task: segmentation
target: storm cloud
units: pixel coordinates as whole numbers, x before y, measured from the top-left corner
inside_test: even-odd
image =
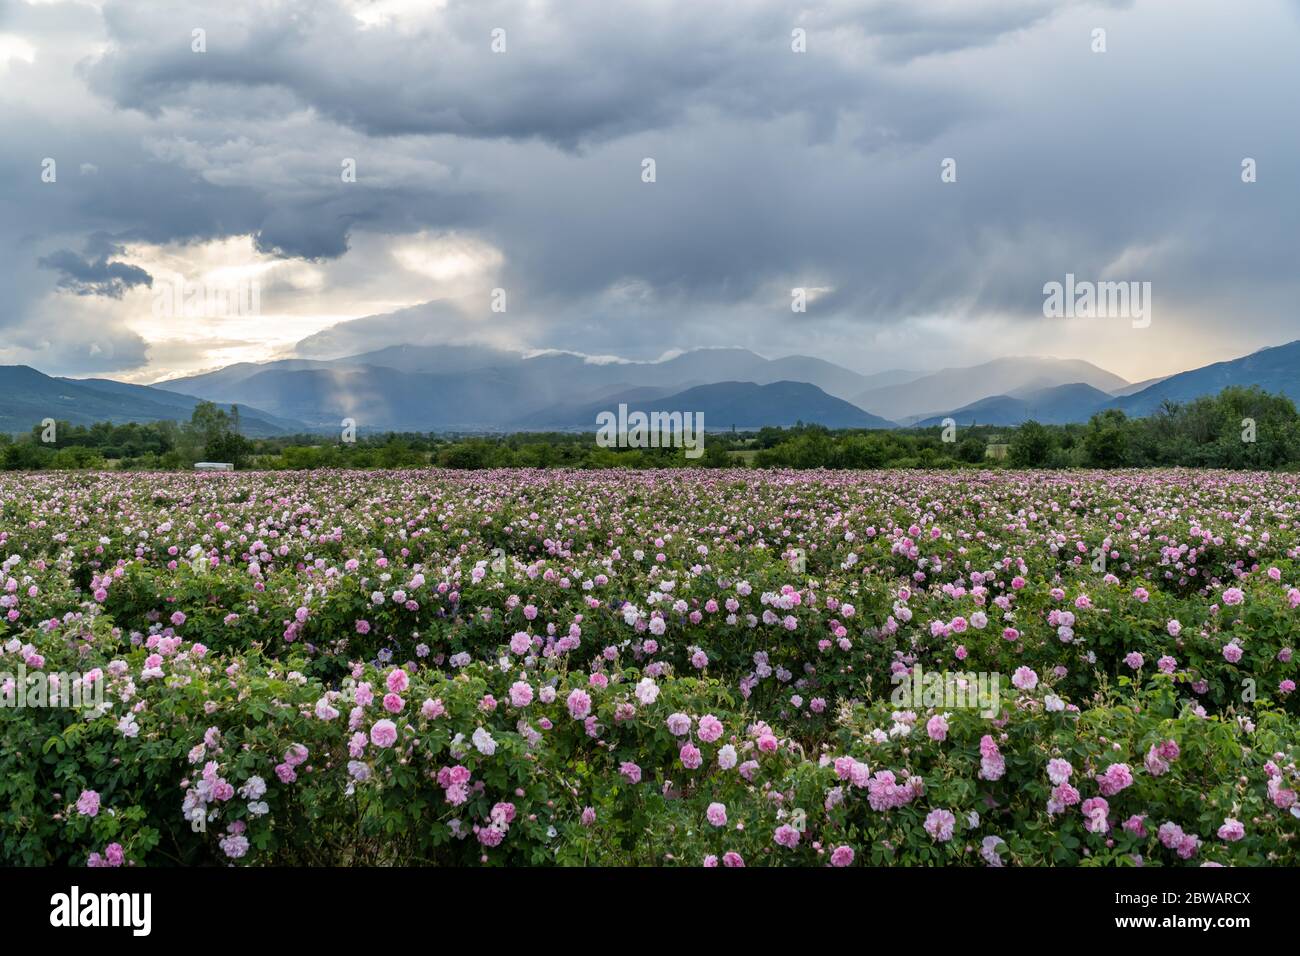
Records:
[[[702,4],[675,0],[508,2],[117,3],[10,3],[1,22],[0,273],[11,335],[0,361],[27,361],[51,372],[115,371],[141,380],[246,357],[310,354],[442,341],[652,358],[677,348],[739,344],[770,355],[809,353],[867,371],[891,367],[933,368],[1014,353],[1086,358],[1135,380],[1293,339],[1300,261],[1292,224],[1300,218],[1300,133],[1290,101],[1299,82],[1297,4],[1260,0],[1247,16],[1207,0],[1182,3],[1049,0],[829,0],[798,6],[767,0]],[[150,313],[150,284],[162,271],[261,275],[268,322],[243,328],[169,326]],[[1067,275],[1152,282],[1152,326],[1052,322],[1042,315],[1042,286]],[[42,159],[58,159],[58,181],[41,181]],[[807,312],[790,310],[794,288],[809,290]],[[509,297],[505,312],[491,308],[496,289]],[[1248,158],[1258,181],[1242,182]],[[957,181],[940,179],[949,158]]]
[[[100,234],[90,237],[84,255],[67,249],[58,250],[40,259],[38,265],[59,272],[58,287],[80,295],[98,295],[120,299],[126,290],[139,286],[152,286],[152,277],[144,269],[119,261],[112,261],[111,257],[124,251],[122,246]]]

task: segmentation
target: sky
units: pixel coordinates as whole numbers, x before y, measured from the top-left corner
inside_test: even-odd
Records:
[[[1017,354],[1085,359],[1136,382],[1300,338],[1300,107],[1300,0],[805,0],[373,0],[226,0],[216,3],[0,0],[0,364],[28,364],[49,373],[148,382],[242,361],[350,355],[396,344],[485,344],[647,360],[702,346],[743,346],[765,355],[811,354],[863,372],[960,366]],[[1076,280],[1151,283],[1149,322],[1045,315],[1045,283]],[[793,289],[805,289],[806,310],[793,311]]]

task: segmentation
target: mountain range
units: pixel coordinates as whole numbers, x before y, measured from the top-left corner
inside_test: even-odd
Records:
[[[209,373],[155,383],[155,387],[224,403],[243,402],[270,408],[313,429],[335,429],[343,417],[354,418],[361,427],[407,430],[511,430],[519,428],[593,429],[594,410],[616,406],[620,400],[644,401],[675,400],[675,410],[696,410],[686,403],[707,397],[721,419],[705,418],[708,427],[769,423],[788,420],[855,422],[857,427],[890,427],[892,423],[849,404],[846,396],[913,374],[899,371],[866,376],[819,359],[803,356],[768,359],[742,348],[698,349],[655,362],[605,361],[556,350],[527,355],[473,346],[391,347],[334,360],[289,359],[261,364],[238,364]],[[803,383],[813,390],[800,390],[798,400],[784,407],[760,405],[777,418],[742,422],[734,420],[747,393],[743,385],[766,386],[778,383]],[[699,386],[730,386],[705,393],[686,394]]]
[[[945,415],[931,416],[916,422],[916,426],[929,427],[942,424],[944,418],[950,418],[959,425],[981,424],[1003,426],[1015,425],[1031,419],[1046,424],[1063,424],[1087,420],[1091,415],[1114,401],[1114,396],[1085,383],[1075,383],[1032,390],[1018,395],[1001,395],[991,396],[953,410]]]
[[[1141,391],[1117,398],[1113,405],[1133,417],[1144,417],[1155,411],[1166,401],[1182,403],[1203,395],[1216,394],[1226,387],[1234,385],[1256,385],[1267,392],[1284,394],[1300,404],[1300,339],[1284,345],[1260,350],[1238,359],[1216,363],[1167,377]]]
[[[334,359],[297,358],[231,365],[211,372],[140,385],[105,379],[54,378],[26,366],[0,366],[0,430],[21,433],[47,417],[79,424],[187,419],[198,400],[239,407],[245,434],[259,436],[304,431],[336,431],[347,417],[363,430],[441,431],[594,430],[596,413],[626,404],[629,410],[703,412],[708,430],[815,423],[837,428],[880,428],[938,424],[948,417],[960,424],[1014,425],[1031,418],[1047,423],[1081,422],[1104,408],[1120,408],[1131,416],[1149,415],[1167,401],[1182,402],[1235,385],[1253,385],[1300,400],[1300,340],[1166,377],[1133,383],[1085,361],[1036,357],[1004,358],[974,366],[930,372],[896,369],[865,375],[817,358],[797,356],[769,359],[742,348],[697,349],[652,362],[592,358],[560,350],[522,353],[480,346],[395,346]]]
[[[75,379],[51,377],[27,366],[0,366],[0,431],[13,433],[26,432],[47,418],[79,425],[90,425],[104,420],[118,424],[167,420],[188,420],[199,398],[155,388],[103,379]],[[240,402],[241,431],[247,436],[260,437],[286,433],[298,429],[298,424]]]
[[[894,427],[893,423],[865,411],[809,383],[789,381],[780,381],[763,385],[747,382],[725,382],[696,386],[673,395],[653,394],[663,389],[640,389],[612,395],[603,401],[580,406],[559,406],[530,417],[523,424],[529,430],[557,430],[573,428],[574,423],[593,422],[601,411],[616,411],[619,405],[626,405],[628,411],[658,412],[689,411],[702,413],[706,430],[738,429],[752,430],[765,426],[789,427],[801,422],[814,422],[830,428],[880,429]]]
[[[966,368],[948,368],[901,383],[870,389],[854,396],[851,401],[860,407],[904,424],[948,413],[994,396],[1026,397],[1040,391],[1063,385],[1081,383],[1108,394],[1129,384],[1124,379],[1085,361],[1024,357],[1008,357]]]

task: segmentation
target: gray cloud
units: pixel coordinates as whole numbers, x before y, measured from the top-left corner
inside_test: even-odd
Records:
[[[152,276],[142,268],[118,261],[111,261],[110,257],[122,254],[124,248],[101,233],[91,236],[87,243],[84,255],[67,249],[61,249],[39,259],[38,265],[59,272],[58,287],[80,295],[97,295],[120,299],[125,291],[136,286],[152,286]]]
[[[510,291],[509,313],[487,314],[486,291],[444,308],[445,291],[432,280],[420,325],[406,312],[335,325],[303,349],[466,339],[652,358],[671,348],[740,343],[771,354],[805,351],[861,367],[957,364],[1000,353],[1064,350],[1138,376],[1145,366],[1227,356],[1292,337],[1300,260],[1292,238],[1300,194],[1288,172],[1300,166],[1300,130],[1281,121],[1300,72],[1292,52],[1300,35],[1294,2],[1262,0],[1248,21],[1202,0],[1174,9],[1153,0],[1084,3],[1071,0],[826,0],[795,9],[774,0],[704,7],[686,2],[458,3],[365,24],[352,15],[360,3],[125,4],[108,0],[97,23],[84,7],[19,5],[3,29],[31,39],[35,61],[0,63],[0,104],[15,120],[0,153],[0,271],[15,326],[58,313],[56,294],[95,301],[138,286],[141,277],[86,241],[99,232],[121,247],[252,236],[259,252],[321,264],[326,285],[399,268],[377,251],[360,260],[351,240],[358,231],[397,238],[426,232],[468,235],[501,251],[502,265],[491,281]],[[1041,317],[1042,284],[1065,275],[1104,276],[1152,281],[1158,310],[1144,338],[1118,327],[1049,327]],[[791,286],[823,289],[805,315],[789,311]],[[148,361],[127,335],[109,351],[123,361]],[[1259,160],[1260,182],[1244,185],[1237,172],[1245,155]],[[59,157],[59,183],[39,183],[42,156]],[[957,158],[958,183],[939,183],[942,158]],[[807,29],[808,53],[790,52],[792,28]],[[1090,31],[1108,30],[1108,53],[1091,53]],[[508,53],[490,52],[492,28],[506,29]],[[341,159],[357,160],[358,182],[340,182]],[[193,28],[206,28],[208,53],[190,52]],[[640,182],[642,158],[657,160],[657,183]],[[88,361],[70,346],[68,363]]]
[[[875,0],[821,3],[800,14],[777,0],[755,0],[741,8],[717,10],[688,0],[619,4],[590,0],[528,6],[503,0],[449,3],[437,16],[417,18],[404,29],[365,29],[339,6],[315,2],[233,3],[216,12],[205,4],[174,4],[160,10],[136,4],[105,6],[105,20],[115,43],[85,71],[94,87],[109,94],[116,105],[160,116],[166,108],[243,111],[242,103],[224,90],[288,93],[299,103],[370,136],[442,134],[474,138],[539,139],[570,150],[648,129],[668,129],[703,109],[760,120],[798,113],[823,130],[834,125],[840,114],[870,107],[876,118],[906,129],[913,97],[868,53],[884,40],[905,43],[908,57],[982,44],[1029,25],[1072,0],[1005,0],[979,16],[961,14],[961,24],[942,25],[953,10]],[[811,57],[791,54],[791,33],[797,26],[813,34]],[[191,52],[189,34],[198,26],[206,30],[207,52]],[[505,30],[505,52],[494,52],[490,41],[494,30]],[[889,42],[887,49],[897,59],[903,47]]]

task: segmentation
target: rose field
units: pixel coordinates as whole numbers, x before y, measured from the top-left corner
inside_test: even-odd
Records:
[[[41,473],[0,475],[0,862],[11,865],[589,865],[784,866],[1298,865],[1297,638],[1300,627],[1300,475],[1200,471],[1070,472],[441,471],[185,474]],[[930,695],[898,702],[917,666],[957,690],[998,679],[993,710]]]

